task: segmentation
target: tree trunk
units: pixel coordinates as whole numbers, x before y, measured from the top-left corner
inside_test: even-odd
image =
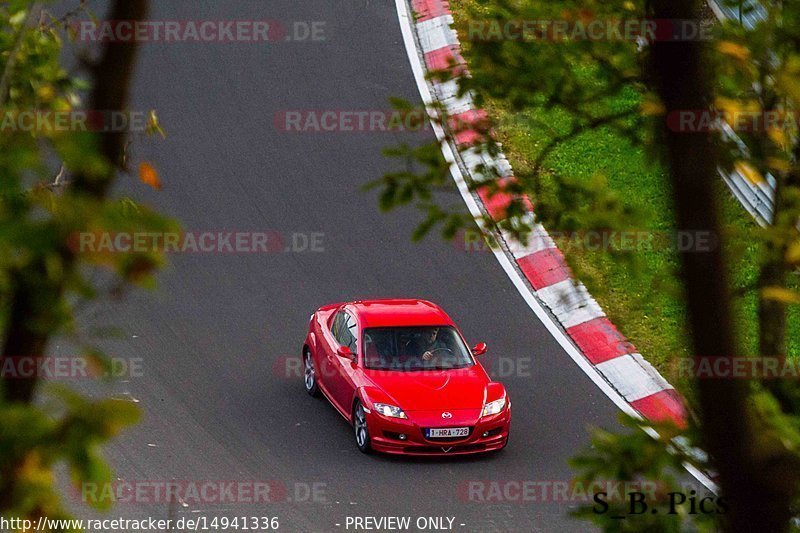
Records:
[[[64,276],[55,281],[49,278],[44,258],[37,258],[31,265],[12,275],[12,294],[10,298],[10,309],[0,361],[0,367],[5,359],[17,357],[38,360],[44,356],[49,337],[60,322],[58,313],[64,290],[63,284]],[[112,112],[126,111],[137,47],[137,42],[112,42],[105,45],[102,59],[93,69],[94,82],[89,104],[93,110]],[[76,195],[88,195],[98,200],[103,199],[113,179],[115,169],[119,166],[124,150],[126,136],[125,132],[98,134],[98,144],[100,152],[114,169],[106,175],[98,177],[76,175],[66,194]],[[116,0],[111,7],[110,20],[142,20],[147,16],[148,0]],[[34,376],[29,379],[5,380],[1,391],[6,402],[32,402],[36,381]],[[74,268],[76,259],[65,238],[59,253],[64,271],[69,272]]]
[[[67,273],[54,278],[49,274],[45,257],[38,256],[24,269],[12,273],[8,319],[6,323],[0,360],[0,368],[6,359],[18,357],[38,361],[43,358],[50,338],[61,324],[60,308],[62,304]],[[93,110],[125,112],[128,100],[130,80],[134,66],[137,42],[113,42],[105,45],[101,61],[93,68],[94,82],[89,104]],[[111,170],[103,176],[91,178],[78,174],[65,193],[71,195],[87,195],[97,200],[104,198],[120,163],[126,137],[124,132],[109,134],[99,134],[98,143],[99,152],[109,163]],[[28,403],[33,402],[37,380],[35,374],[29,378],[0,381],[1,404],[5,402]],[[110,14],[111,20],[144,20],[148,10],[148,0],[114,0]],[[11,505],[16,489],[17,464],[9,464],[0,473],[0,514]],[[60,228],[54,222],[51,229],[63,240],[55,251],[58,255],[64,272],[69,273],[76,268],[77,257],[67,244],[68,235],[58,235]]]
[[[790,495],[773,487],[770,470],[764,467],[754,446],[754,424],[748,409],[748,385],[740,379],[711,379],[697,380],[704,444],[718,472],[722,492],[730,505],[725,521],[728,531],[782,531],[788,527]],[[688,322],[692,337],[692,345],[696,357],[733,358],[736,354],[735,334],[731,314],[731,299],[722,245],[708,251],[681,251],[681,275],[687,300]],[[718,180],[712,132],[672,132],[665,124],[662,130],[664,160],[670,175],[678,232],[707,232],[721,236],[719,216],[714,184]],[[712,99],[710,67],[705,58],[705,45],[701,40],[676,42],[658,41],[651,46],[650,74],[667,113],[683,110],[709,109]],[[656,20],[695,20],[700,6],[697,0],[652,0],[652,16]]]

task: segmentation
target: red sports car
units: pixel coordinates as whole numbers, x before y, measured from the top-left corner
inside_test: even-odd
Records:
[[[314,397],[323,394],[354,428],[356,445],[363,452],[377,451],[395,454],[423,455],[466,454],[500,450],[506,446],[509,435],[511,405],[504,386],[491,380],[482,366],[474,357],[485,353],[487,346],[483,342],[469,350],[459,331],[445,312],[435,304],[424,300],[392,299],[332,304],[322,307],[311,316],[303,351],[305,390]]]

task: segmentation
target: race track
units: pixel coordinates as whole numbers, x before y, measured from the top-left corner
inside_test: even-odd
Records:
[[[568,503],[513,502],[496,505],[465,501],[461,490],[469,480],[568,481],[572,475],[566,461],[588,443],[587,426],[615,427],[618,410],[575,365],[534,316],[491,253],[465,253],[434,235],[417,245],[409,238],[420,217],[413,209],[386,214],[379,213],[376,193],[363,193],[358,188],[398,165],[380,153],[402,138],[386,132],[288,133],[275,128],[275,113],[292,109],[388,110],[391,95],[420,101],[401,38],[393,0],[304,0],[200,2],[152,2],[152,19],[263,19],[325,21],[325,41],[297,43],[153,43],[142,46],[131,107],[136,110],[157,109],[168,139],[137,140],[133,157],[154,162],[164,182],[164,190],[156,191],[125,177],[118,190],[177,218],[185,230],[278,231],[284,234],[321,232],[324,252],[173,255],[156,292],[142,292],[83,311],[81,319],[124,327],[127,339],[102,343],[113,357],[144,358],[144,375],[112,387],[139,400],[145,420],[116,441],[108,454],[122,480],[271,480],[293,492],[316,483],[318,501],[253,504],[177,506],[177,514],[277,515],[285,531],[343,531],[347,515],[455,516],[456,531],[586,531],[588,524],[570,520]],[[383,296],[421,297],[437,302],[449,312],[470,342],[487,341],[490,350],[482,361],[497,375],[501,358],[517,367],[504,380],[514,405],[511,444],[499,455],[473,459],[407,460],[363,456],[355,447],[350,428],[327,403],[306,396],[299,377],[286,376],[284,358],[298,356],[311,311],[328,302]],[[167,504],[120,504],[114,514],[167,517]],[[431,132],[402,136],[413,142],[431,141]],[[462,202],[455,189],[443,195],[446,202]]]

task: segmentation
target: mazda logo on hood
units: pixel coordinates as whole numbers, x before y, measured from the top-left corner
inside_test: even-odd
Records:
[[[448,412],[443,412],[441,416],[445,419],[449,419],[453,417],[452,413]]]

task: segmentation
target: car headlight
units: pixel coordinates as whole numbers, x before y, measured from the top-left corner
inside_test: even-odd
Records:
[[[387,404],[379,403],[375,403],[374,408],[376,411],[384,416],[404,419],[408,418],[402,409],[396,406]]]
[[[482,414],[483,417],[493,415],[498,413],[502,411],[506,404],[506,397],[493,401],[486,404],[484,406]]]

